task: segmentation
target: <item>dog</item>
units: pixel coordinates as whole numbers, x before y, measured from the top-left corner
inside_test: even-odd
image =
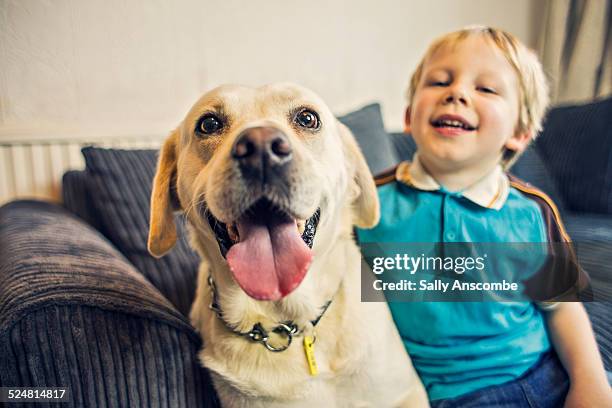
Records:
[[[348,128],[341,124],[315,93],[294,84],[273,84],[255,88],[225,84],[203,95],[162,145],[153,187],[148,249],[157,258],[171,249],[177,239],[173,213],[182,210],[188,221],[192,245],[201,257],[195,301],[190,316],[193,325],[203,338],[204,346],[198,357],[209,370],[223,407],[419,407],[428,405],[426,393],[402,344],[385,302],[361,303],[360,298],[361,255],[353,237],[353,225],[368,229],[379,221],[379,205],[376,188],[364,158]]]

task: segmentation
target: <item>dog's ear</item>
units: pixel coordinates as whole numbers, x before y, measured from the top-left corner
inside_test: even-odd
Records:
[[[363,228],[369,228],[374,227],[378,223],[380,216],[380,207],[375,182],[364,157],[354,137],[349,129],[343,124],[338,122],[339,133],[342,139],[347,160],[351,163],[353,179],[359,191],[357,191],[353,203],[355,210],[356,219],[354,221],[357,226]]]
[[[177,147],[179,136],[179,130],[177,129],[168,137],[161,148],[157,166],[157,170],[153,182],[153,188],[151,198],[150,226],[148,240],[148,249],[151,254],[156,257],[161,257],[173,247],[177,239],[176,227],[173,213],[179,206],[176,193],[177,151]]]

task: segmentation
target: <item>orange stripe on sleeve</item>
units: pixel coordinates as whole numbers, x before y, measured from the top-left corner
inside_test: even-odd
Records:
[[[561,219],[558,209],[552,200],[544,193],[538,189],[529,187],[521,183],[514,181],[510,181],[511,186],[525,193],[533,195],[538,197],[545,201],[553,211],[553,214],[562,235],[566,242],[571,242],[571,239],[566,231]]]
[[[395,167],[390,168],[375,176],[374,179],[376,186],[380,186],[394,181],[395,179],[396,170],[398,166],[393,166]]]

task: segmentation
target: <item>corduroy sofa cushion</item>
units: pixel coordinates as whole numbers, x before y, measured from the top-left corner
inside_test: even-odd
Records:
[[[398,159],[394,147],[385,130],[381,112],[380,104],[376,103],[372,103],[362,108],[337,118],[349,128],[350,128],[358,143],[365,157],[372,174],[376,174],[393,166],[398,162]]]
[[[0,208],[0,258],[2,262],[0,272],[0,305],[4,306],[0,311],[0,329],[12,325],[27,310],[46,306],[48,302],[65,304],[76,303],[92,306],[102,305],[111,310],[128,310],[133,314],[152,317],[191,331],[186,318],[182,315],[97,231],[60,207],[45,202],[33,201],[15,201]],[[11,310],[11,314],[4,314],[4,310]]]
[[[87,147],[82,150],[86,164],[86,183],[93,216],[98,222],[100,230],[136,267],[157,288],[184,314],[188,314],[195,292],[199,256],[189,247],[184,217],[176,215],[175,219],[179,239],[171,252],[159,259],[152,257],[147,251],[147,241],[149,226],[150,198],[158,151],[150,150],[119,150]]]
[[[511,167],[510,172],[517,177],[531,184],[548,195],[554,202],[561,212],[565,212],[566,206],[557,186],[555,180],[550,173],[537,150],[536,146],[532,144],[524,151],[515,164]]]
[[[581,212],[612,214],[612,128],[611,124],[612,112],[612,97],[597,102],[581,105],[556,107],[550,111],[546,120],[543,133],[536,141],[539,151],[555,176],[557,184],[569,210]]]
[[[88,177],[85,171],[77,170],[69,170],[62,176],[62,194],[63,206],[72,213],[85,221],[96,229],[100,229],[99,221],[95,216],[91,203],[87,186],[88,182]]]
[[[0,207],[0,386],[25,387],[67,387],[70,401],[66,406],[143,407],[208,407],[219,406],[207,371],[200,366],[197,356],[201,341],[186,319],[98,232],[60,207],[44,202],[18,201]]]

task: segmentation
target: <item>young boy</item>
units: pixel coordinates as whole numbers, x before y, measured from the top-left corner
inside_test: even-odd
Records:
[[[358,230],[359,241],[363,243],[386,242],[462,242],[513,243],[561,241],[568,240],[555,208],[548,198],[516,181],[510,182],[504,171],[528,145],[540,129],[548,101],[546,80],[537,58],[510,33],[486,27],[472,27],[445,35],[431,45],[411,79],[405,122],[417,145],[417,151],[411,163],[405,162],[380,178],[381,222],[374,230]],[[588,318],[581,303],[536,304],[531,302],[391,302],[389,306],[406,348],[427,389],[433,407],[462,406],[492,406],[585,407],[612,406],[612,397]]]

